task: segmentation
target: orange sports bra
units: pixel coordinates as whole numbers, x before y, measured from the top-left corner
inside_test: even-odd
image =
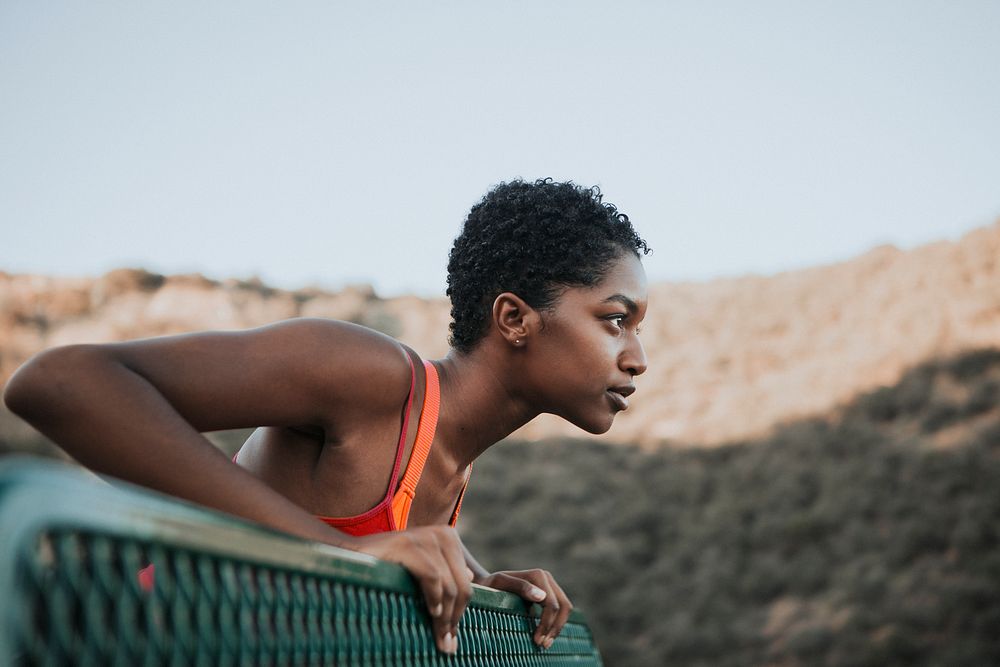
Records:
[[[395,530],[404,530],[407,526],[409,511],[416,494],[416,490],[434,438],[440,407],[440,386],[436,369],[430,361],[423,361],[426,377],[426,387],[415,440],[411,454],[401,481],[399,479],[399,471],[404,450],[412,408],[416,374],[410,354],[406,353],[411,371],[411,383],[402,423],[402,427],[393,469],[386,495],[380,503],[363,514],[351,517],[316,517],[333,527],[353,535],[359,536]],[[459,496],[449,524],[455,527],[471,473],[471,464],[466,479]]]

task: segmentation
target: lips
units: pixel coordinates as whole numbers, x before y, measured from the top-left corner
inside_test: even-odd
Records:
[[[634,393],[635,389],[634,385],[624,385],[608,389],[607,393],[614,405],[621,411],[627,410],[629,406],[629,402],[627,397]]]

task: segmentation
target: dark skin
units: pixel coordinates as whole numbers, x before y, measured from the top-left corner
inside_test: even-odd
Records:
[[[468,553],[449,521],[470,464],[489,447],[543,412],[556,414],[594,434],[607,431],[647,363],[636,329],[646,313],[646,278],[638,258],[625,251],[595,288],[567,288],[551,309],[539,312],[510,291],[495,297],[488,332],[470,353],[452,352],[434,363],[440,376],[442,401],[437,431],[405,530],[354,538],[317,520],[314,515],[353,517],[380,502],[389,484],[401,424],[400,413],[410,387],[409,352],[387,336],[352,324],[325,320],[293,320],[248,331],[192,334],[114,344],[69,346],[42,352],[23,366],[8,383],[4,395],[7,405],[89,468],[310,539],[362,552],[404,565],[418,581],[429,609],[439,650],[450,653],[457,651],[457,625],[476,583],[508,591],[544,606],[533,640],[547,649],[568,619],[572,604],[549,572],[540,569],[489,573]],[[258,426],[233,465],[201,432]],[[417,383],[404,457],[409,457],[423,394],[423,369],[417,359]]]

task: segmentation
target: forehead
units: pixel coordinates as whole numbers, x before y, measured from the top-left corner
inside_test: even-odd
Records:
[[[648,296],[646,275],[640,259],[631,253],[623,253],[616,258],[603,279],[594,286],[569,288],[563,295],[561,301],[575,302],[584,305],[592,303],[599,304],[609,300],[620,304],[626,299],[636,304],[641,314],[645,312]]]
[[[636,301],[640,298],[645,301],[647,294],[647,281],[645,271],[639,258],[630,253],[624,253],[618,257],[602,281],[592,288],[597,291],[621,288],[627,292],[621,292]]]

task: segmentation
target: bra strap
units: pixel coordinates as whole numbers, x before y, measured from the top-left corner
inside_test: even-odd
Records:
[[[451,519],[449,524],[452,528],[456,526],[459,516],[463,500],[471,477],[473,464],[470,463],[464,484],[460,493]]]
[[[396,530],[402,530],[406,528],[410,507],[415,496],[416,488],[419,481],[434,438],[440,407],[440,388],[438,374],[433,364],[427,360],[423,361],[426,377],[426,389],[415,442],[404,476],[392,502],[392,512]]]
[[[397,450],[389,485],[385,499],[382,500],[383,504],[393,492],[396,487],[400,472],[400,468],[405,447],[406,440],[414,398],[416,379],[416,374],[413,360],[408,352],[404,350],[409,366],[411,373],[411,381],[402,423],[400,436],[397,446]]]

